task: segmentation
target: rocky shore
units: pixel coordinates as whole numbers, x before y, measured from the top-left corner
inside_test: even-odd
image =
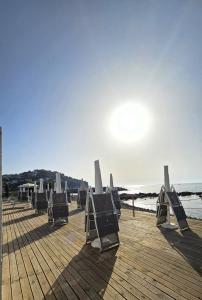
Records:
[[[153,198],[158,197],[159,194],[157,193],[135,193],[133,194],[124,193],[120,194],[120,200],[125,200],[141,198]],[[196,195],[202,198],[202,192],[190,192],[187,191],[178,193],[177,192],[178,196],[184,196],[182,197],[187,196]]]

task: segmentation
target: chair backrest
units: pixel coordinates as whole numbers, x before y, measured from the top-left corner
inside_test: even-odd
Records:
[[[26,192],[22,192],[20,196],[21,200],[23,201],[27,201],[28,199],[28,193]]]
[[[172,192],[166,192],[166,196],[167,196],[173,211],[176,218],[176,219],[181,231],[185,230],[189,228],[188,224],[186,220],[187,217],[182,204],[174,188]]]
[[[67,205],[67,203],[66,194],[64,193],[53,193],[52,196],[52,204],[55,205]]]
[[[95,211],[96,214],[105,213],[114,213],[114,208],[111,196],[111,193],[106,193],[104,194],[94,194],[93,196],[93,200]]]
[[[81,205],[85,205],[86,203],[87,191],[85,190],[80,190],[78,194],[79,201]]]
[[[118,230],[119,232],[118,219],[117,211],[115,208],[112,197],[112,193],[94,194],[91,192],[87,200],[85,220],[86,242],[88,243],[93,241],[97,237],[100,241],[100,252],[104,251],[108,249],[119,245],[119,241]]]
[[[37,193],[36,197],[37,195],[37,202],[47,202],[46,197],[46,193]]]

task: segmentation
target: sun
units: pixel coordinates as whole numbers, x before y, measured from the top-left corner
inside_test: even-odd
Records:
[[[109,125],[112,136],[118,140],[122,142],[129,143],[133,143],[140,140],[147,135],[151,126],[151,114],[147,108],[143,105],[139,103],[128,102],[121,105],[114,110],[110,118],[110,123]]]

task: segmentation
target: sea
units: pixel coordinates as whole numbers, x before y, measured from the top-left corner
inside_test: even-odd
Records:
[[[180,199],[183,206],[185,210],[187,216],[190,217],[202,219],[202,198],[201,198],[195,194],[194,195],[188,196],[180,196]],[[161,188],[162,184],[157,184],[155,185],[134,185],[126,186],[124,187],[128,190],[127,191],[119,192],[122,193],[132,194],[141,192],[144,193],[159,193]],[[202,183],[189,183],[183,184],[174,184],[175,190],[178,192],[202,192]],[[156,211],[156,203],[157,199],[158,198],[155,197],[151,198],[137,198],[135,201],[135,206],[138,207],[142,208],[149,209]],[[132,200],[126,200],[125,203],[132,206]]]

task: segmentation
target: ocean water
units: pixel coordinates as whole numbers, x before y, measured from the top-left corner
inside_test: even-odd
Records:
[[[190,196],[180,197],[180,199],[182,203],[185,210],[187,216],[189,217],[193,217],[202,219],[202,198],[201,198],[196,195],[192,195]],[[156,185],[146,185],[148,186],[141,185],[127,186],[126,188],[128,189],[127,193],[130,194],[142,192],[144,193],[148,193],[152,192],[159,193],[160,190],[162,185],[158,184]],[[189,184],[187,183],[185,184],[174,184],[174,186],[177,192],[182,192],[186,191],[193,192],[202,192],[202,183],[193,183]],[[156,197],[154,198],[137,198],[135,201],[135,206],[138,207],[147,209],[151,209],[156,211],[156,203],[157,199]],[[123,201],[126,203],[132,206],[132,200],[126,200],[128,201]],[[123,193],[125,192],[120,192]]]

